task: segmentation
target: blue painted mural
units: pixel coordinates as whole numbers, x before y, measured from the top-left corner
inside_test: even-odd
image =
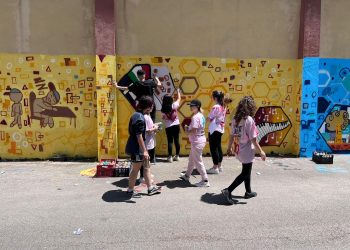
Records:
[[[314,150],[319,150],[336,153],[350,153],[350,122],[349,118],[350,110],[350,59],[333,59],[307,58],[304,60],[303,73],[303,86],[301,125],[301,133],[300,156],[310,156]],[[317,103],[314,102],[317,98]]]
[[[300,156],[310,157],[316,149],[316,141],[318,136],[315,132],[318,128],[317,121],[317,117],[318,87],[319,79],[318,75],[319,67],[319,58],[305,58],[303,62],[302,85],[301,110],[300,137]]]

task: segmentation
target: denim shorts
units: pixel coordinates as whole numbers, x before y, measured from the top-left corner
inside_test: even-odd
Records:
[[[144,160],[144,156],[139,154],[135,154],[131,155],[131,161],[136,163],[143,162]]]

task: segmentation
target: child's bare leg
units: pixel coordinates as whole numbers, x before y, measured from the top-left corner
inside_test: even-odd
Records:
[[[138,173],[142,165],[142,162],[133,162],[132,165],[132,170],[129,176],[129,190],[133,190],[135,185]]]
[[[144,176],[147,187],[150,188],[152,185],[151,173],[149,165],[148,167],[146,167],[144,165]]]

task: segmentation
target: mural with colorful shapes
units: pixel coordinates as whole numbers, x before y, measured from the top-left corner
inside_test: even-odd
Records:
[[[312,150],[316,150],[337,153],[350,153],[350,123],[349,119],[350,107],[350,59],[333,59],[311,58],[304,61],[304,86],[305,83],[313,88],[312,96],[317,99],[317,103],[308,99],[303,100],[303,107],[314,106],[316,111],[311,111],[318,116],[309,120],[306,116],[303,118],[305,124],[312,124],[312,128],[308,129],[302,124],[301,131],[306,136],[310,134],[317,134],[316,138],[311,138],[306,145],[300,147],[305,148],[312,144],[312,147],[304,153],[301,150],[301,155],[306,156],[310,156]],[[315,65],[312,67],[305,67],[305,62]],[[308,95],[307,89],[303,87],[303,95]]]
[[[302,85],[301,125],[300,134],[300,156],[311,157],[313,153],[316,149],[317,125],[317,115],[318,111],[317,105],[318,99],[318,84],[319,80],[318,76],[319,64],[319,58],[304,58],[303,62]]]
[[[96,106],[95,71],[95,56],[77,56],[71,55],[67,56],[0,54],[0,157],[10,159],[39,158],[43,159],[61,155],[73,157],[96,157],[97,146],[96,141],[97,134],[96,121]]]
[[[108,56],[100,55],[96,57],[96,78],[97,100],[98,139],[98,159],[111,159],[116,158],[118,152],[117,133],[117,114],[116,95],[116,91],[113,82],[116,72],[116,63],[115,56],[107,55]]]
[[[267,152],[298,155],[299,151],[300,98],[301,88],[301,60],[282,60],[260,59],[245,60],[210,58],[149,57],[131,57],[117,56],[117,79],[120,85],[127,86],[136,80],[136,71],[141,68],[146,71],[146,78],[150,78],[155,73],[162,83],[163,88],[155,94],[156,108],[160,111],[162,98],[166,94],[173,94],[176,87],[183,91],[182,103],[179,109],[179,117],[183,124],[187,123],[191,115],[187,103],[194,98],[201,100],[206,116],[212,106],[211,91],[217,90],[232,94],[233,102],[229,108],[226,127],[229,127],[233,112],[241,97],[245,95],[250,95],[254,97],[259,108],[255,116],[260,134],[259,139]],[[133,93],[120,91],[118,95],[118,131],[119,155],[125,156],[124,143],[128,136],[128,120],[134,110],[135,100]],[[166,137],[164,131],[157,134],[157,153],[165,155],[167,146]],[[190,146],[188,138],[182,129],[181,134],[182,154],[188,154]],[[228,132],[223,138],[223,146],[227,146]],[[209,153],[208,145],[204,152]],[[161,120],[159,112],[156,119]]]

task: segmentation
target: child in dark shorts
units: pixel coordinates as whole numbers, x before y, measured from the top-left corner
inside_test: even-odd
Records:
[[[148,96],[144,96],[139,99],[137,107],[137,111],[131,116],[129,123],[129,137],[126,146],[126,153],[131,156],[132,165],[132,169],[130,173],[129,180],[129,186],[127,192],[131,197],[137,198],[141,197],[139,193],[134,190],[135,185],[138,173],[143,165],[144,171],[144,176],[146,184],[148,188],[148,195],[152,195],[158,193],[160,193],[161,187],[156,186],[151,184],[151,176],[149,164],[150,157],[146,148],[145,144],[146,122],[145,124],[144,114],[149,113],[153,107],[154,103],[152,98]]]

